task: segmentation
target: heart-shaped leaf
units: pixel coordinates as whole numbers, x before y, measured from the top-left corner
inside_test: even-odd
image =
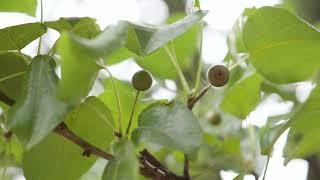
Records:
[[[277,8],[269,7],[262,7],[249,15],[243,29],[243,41],[250,55],[249,60],[261,75],[262,75],[269,80],[278,83],[287,83],[298,82],[310,79],[311,77],[320,66],[320,56],[319,52],[320,46],[320,35],[319,31],[301,19],[290,13],[289,11]]]

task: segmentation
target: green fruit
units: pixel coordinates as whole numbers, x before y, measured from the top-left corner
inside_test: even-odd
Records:
[[[150,88],[152,84],[153,81],[151,76],[150,73],[144,70],[139,70],[141,71],[136,72],[132,78],[132,84],[135,89],[139,91],[144,91]]]
[[[217,87],[221,87],[225,85],[229,80],[230,75],[230,71],[225,66],[221,65],[216,65],[211,67],[210,68],[207,74],[209,83],[213,86]]]
[[[214,113],[209,119],[209,123],[212,125],[216,126],[220,124],[221,122],[221,115],[218,113]]]

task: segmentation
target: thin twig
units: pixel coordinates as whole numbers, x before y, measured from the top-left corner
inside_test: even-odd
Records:
[[[189,159],[187,155],[185,153],[184,155],[184,168],[183,172],[185,180],[186,179],[190,179],[189,170]]]
[[[270,155],[268,155],[266,165],[263,176],[263,180],[265,180],[266,175],[269,163],[270,159]]]
[[[207,85],[204,89],[202,89],[198,95],[194,98],[188,99],[187,106],[189,110],[192,110],[194,106],[206,93],[209,89],[210,89],[211,85]]]

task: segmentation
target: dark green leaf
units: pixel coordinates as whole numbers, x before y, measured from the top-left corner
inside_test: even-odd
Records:
[[[9,27],[2,29],[0,29],[0,51],[4,51],[21,49],[45,33],[46,33],[47,29],[46,28],[43,24],[39,23],[30,23],[26,24],[23,24]]]
[[[106,57],[117,49],[122,47],[125,42],[125,36],[127,32],[127,23],[121,22],[116,25],[111,26],[94,39],[90,40],[68,33],[62,34],[59,44],[58,49],[61,55],[61,65],[62,77],[59,86],[59,95],[62,99],[71,103],[78,103],[82,98],[86,96],[91,89],[96,78],[98,72],[101,67],[96,63],[99,58]]]
[[[255,73],[255,74],[249,76],[239,82],[229,89],[226,94],[223,100],[222,99],[221,108],[226,112],[228,112],[243,119],[247,117],[251,111],[253,111],[256,106],[260,100],[261,97],[260,86],[262,79],[259,75]]]
[[[3,12],[20,12],[25,13],[30,15],[35,16],[37,5],[37,0],[1,0],[0,5],[0,11]]]
[[[176,102],[172,102],[169,104],[163,104],[159,103],[151,105],[144,110],[139,116],[138,128],[133,131],[132,138],[138,144],[151,142],[149,143],[162,145],[170,148],[190,153],[200,146],[201,141],[202,137],[202,130],[199,124],[197,119],[190,110],[188,110],[186,106]]]
[[[33,60],[26,73],[26,81],[22,96],[18,99],[16,103],[10,110],[8,114],[8,125],[18,137],[19,139],[28,149],[39,142],[49,134],[52,129],[53,129],[63,120],[68,108],[66,104],[56,99],[56,92],[58,79],[56,75],[52,58],[48,56],[36,56]]]
[[[195,24],[199,22],[206,14],[206,11],[198,11],[170,25],[165,26],[161,27],[154,27],[144,26],[132,23],[129,23],[129,29],[128,38],[126,46],[128,49],[140,56],[145,56],[155,51],[167,43],[184,33]]]
[[[318,30],[289,12],[278,8],[268,7],[262,7],[249,15],[243,30],[243,40],[250,55],[249,59],[259,73],[269,80],[278,83],[289,83],[303,81],[311,78],[311,77],[320,66],[318,59],[320,58],[319,52],[320,44],[320,34]]]
[[[115,144],[113,149],[115,157],[116,158],[107,163],[103,176],[103,180],[138,180],[139,168],[139,166],[137,156],[135,152],[134,146],[132,145],[130,141],[123,139],[125,140],[121,140]]]
[[[19,96],[22,88],[23,78],[23,76],[27,68],[27,62],[31,58],[23,54],[23,58],[19,53],[15,52],[0,52],[0,90],[6,95],[12,99],[16,100]]]

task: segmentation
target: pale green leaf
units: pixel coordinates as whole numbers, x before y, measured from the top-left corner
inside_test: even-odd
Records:
[[[28,14],[32,16],[35,16],[37,7],[37,0],[1,0],[0,5],[0,11],[3,12],[19,12]]]
[[[91,40],[79,37],[69,33],[63,33],[58,46],[58,50],[61,55],[61,80],[59,86],[59,96],[65,101],[72,103],[77,103],[88,94],[91,89],[96,78],[98,72],[101,68],[97,63],[98,59],[105,57],[124,45],[125,41],[125,36],[127,32],[127,24],[123,22],[119,22],[118,24],[107,27],[105,31],[104,31],[95,38]]]
[[[243,29],[243,41],[250,55],[249,59],[250,61],[259,73],[269,80],[278,83],[289,83],[302,81],[310,79],[311,77],[320,66],[320,56],[319,52],[320,46],[320,35],[319,31],[301,19],[290,13],[289,11],[277,8],[269,7],[262,7],[249,15]]]
[[[259,75],[255,73],[241,80],[227,91],[226,94],[223,99],[220,105],[223,111],[230,113],[243,119],[246,118],[249,113],[254,110],[261,98],[260,86],[262,81],[262,79]]]

